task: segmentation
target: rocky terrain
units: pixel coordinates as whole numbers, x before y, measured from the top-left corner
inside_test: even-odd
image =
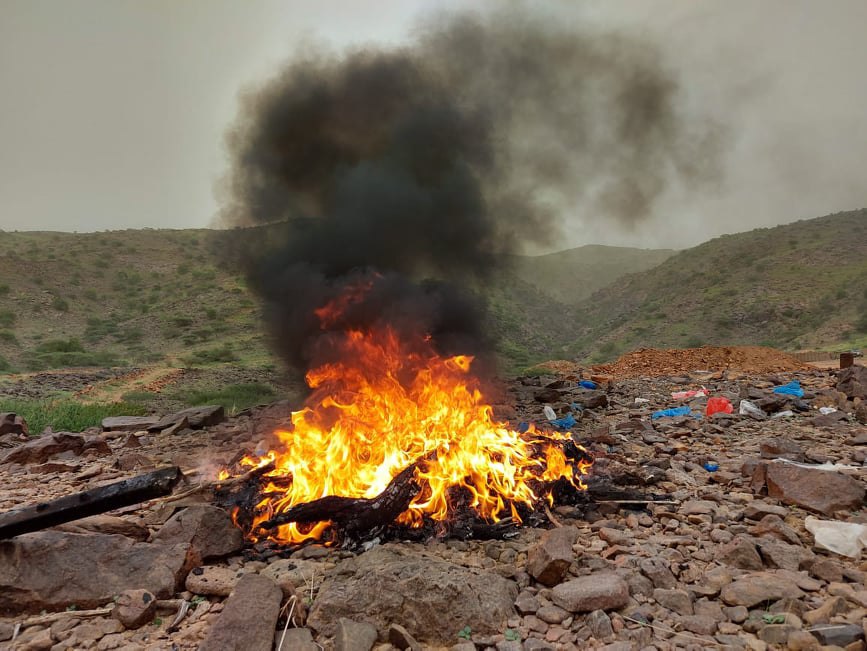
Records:
[[[196,409],[164,418],[108,419],[103,428],[74,435],[48,432],[28,439],[21,419],[0,416],[0,511],[81,491],[171,464],[180,466],[189,479],[170,496],[0,542],[0,648],[22,650],[107,649],[454,649],[538,650],[549,649],[865,649],[867,622],[867,565],[861,560],[867,451],[867,367],[842,371],[752,367],[748,370],[691,370],[663,376],[653,372],[595,375],[572,366],[544,376],[517,378],[496,413],[514,423],[532,421],[545,428],[544,406],[575,416],[574,437],[595,455],[587,503],[554,506],[550,529],[526,527],[506,540],[436,540],[379,544],[359,553],[313,545],[285,550],[246,545],[226,512],[214,505],[210,488],[218,469],[257,445],[286,417],[291,405],[280,403],[225,418],[220,409]],[[632,501],[592,498],[599,485],[632,493]],[[686,406],[688,414],[666,418],[657,411]],[[721,398],[723,411],[707,416],[708,401]]]

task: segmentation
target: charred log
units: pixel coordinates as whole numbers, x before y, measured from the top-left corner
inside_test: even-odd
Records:
[[[37,531],[53,526],[164,496],[169,494],[183,477],[179,467],[173,466],[145,474],[50,501],[20,508],[0,515],[0,540],[27,533]]]
[[[317,500],[297,505],[260,524],[260,529],[269,530],[290,523],[307,524],[330,521],[345,540],[357,541],[374,537],[408,508],[411,501],[421,490],[415,479],[415,471],[418,464],[414,463],[395,476],[381,494],[374,498],[350,498],[339,496],[327,496]]]

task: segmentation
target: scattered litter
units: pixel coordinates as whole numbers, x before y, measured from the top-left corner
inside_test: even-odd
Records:
[[[584,407],[576,402],[572,402],[574,403],[571,403],[570,407],[573,412],[582,412],[584,411]]]
[[[715,472],[719,470],[719,464],[715,462],[708,461],[703,464],[704,469],[710,472]]]
[[[577,420],[576,420],[570,411],[566,416],[558,419],[550,420],[550,424],[553,425],[559,429],[567,430],[573,427],[577,424]]]
[[[733,406],[727,397],[710,397],[707,403],[706,410],[706,415],[709,417],[716,413],[724,413],[729,414],[733,413]]]
[[[785,410],[776,413],[771,416],[772,419],[779,419],[792,417],[796,414],[791,410]]]
[[[821,407],[820,406],[819,411],[822,415],[826,415],[830,414],[835,413],[839,410],[838,409],[833,407]]]
[[[593,390],[598,389],[599,385],[595,382],[588,380],[582,380],[579,382],[579,386],[585,389]]]
[[[544,414],[548,421],[553,421],[557,419],[556,413],[550,405],[544,405],[543,410]]]
[[[751,416],[755,418],[764,419],[765,415],[764,411],[755,404],[747,400],[741,400],[739,404],[739,414]]]
[[[798,381],[792,381],[787,384],[777,387],[772,392],[776,394],[791,395],[800,398],[804,396],[804,392]]]
[[[700,390],[693,390],[674,392],[671,395],[672,399],[680,400],[693,398],[696,397],[704,397],[708,395],[706,390],[703,386]]]
[[[867,526],[861,524],[838,521],[820,520],[812,516],[807,516],[805,520],[805,528],[813,534],[816,546],[850,558],[858,558],[863,547],[867,546]]]
[[[647,404],[651,402],[650,399],[638,397],[634,399],[634,404]]]
[[[671,417],[688,416],[692,415],[689,406],[682,406],[684,407],[671,408],[657,411],[652,414],[651,419],[655,420],[660,418]]]

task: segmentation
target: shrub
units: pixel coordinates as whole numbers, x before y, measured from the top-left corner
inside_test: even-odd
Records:
[[[79,340],[72,338],[64,340],[65,339],[51,340],[47,341],[41,344],[37,347],[36,351],[40,353],[59,353],[84,352],[84,349]]]
[[[59,296],[55,296],[51,303],[51,307],[56,310],[62,312],[69,312],[69,306],[68,302]]]
[[[8,361],[7,359],[2,356],[0,356],[0,372],[5,372],[11,370],[11,365]]]
[[[9,310],[0,310],[0,327],[9,328],[13,326],[17,319],[17,317],[15,313]]]
[[[3,342],[13,344],[17,344],[18,342],[16,335],[12,332],[8,330],[0,330],[0,342]]]
[[[0,297],[8,295],[10,293],[10,289],[9,285],[4,283],[0,283]]]
[[[237,357],[229,344],[224,344],[223,346],[201,350],[196,352],[189,356],[182,358],[185,363],[189,366],[236,361]]]

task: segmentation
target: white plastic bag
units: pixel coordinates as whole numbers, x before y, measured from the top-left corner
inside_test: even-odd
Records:
[[[556,414],[552,407],[548,405],[543,406],[543,411],[547,419],[550,421],[556,420],[557,418]]]
[[[805,520],[805,528],[813,534],[817,546],[835,553],[852,558],[858,558],[863,547],[867,546],[867,526],[861,524],[828,520],[821,520],[809,515]]]
[[[739,406],[739,415],[748,415],[757,418],[763,419],[766,417],[763,410],[753,403],[747,400],[741,400]]]

